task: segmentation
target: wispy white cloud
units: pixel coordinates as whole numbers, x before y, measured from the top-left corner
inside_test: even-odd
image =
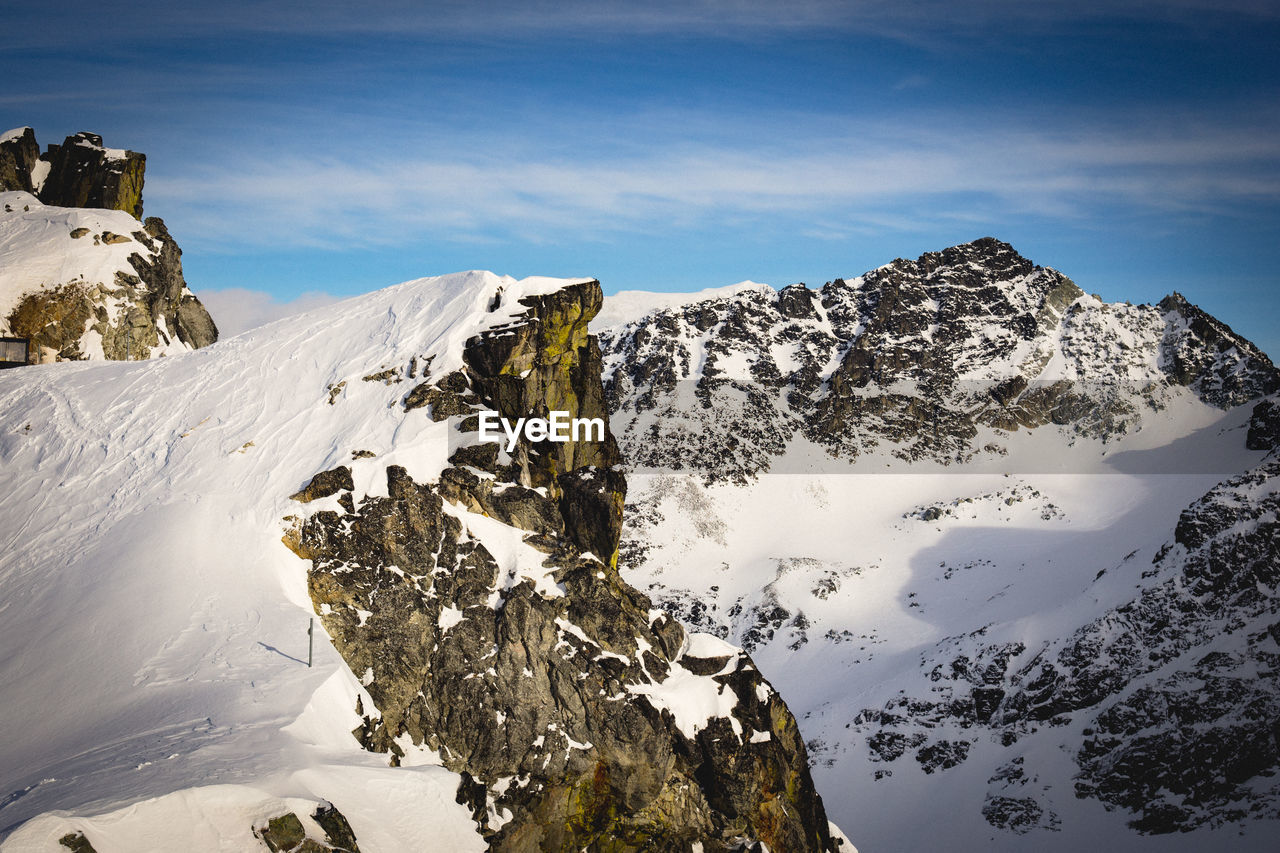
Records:
[[[1154,213],[1230,213],[1237,205],[1280,201],[1280,135],[1262,111],[1260,123],[1246,126],[1194,118],[1105,125],[1028,126],[1021,117],[997,117],[883,121],[864,126],[820,120],[833,130],[824,136],[785,132],[787,118],[775,132],[713,139],[657,141],[649,146],[586,145],[569,157],[532,136],[496,133],[491,148],[473,138],[370,156],[364,150],[286,153],[268,164],[231,151],[229,160],[204,164],[205,173],[148,182],[148,203],[183,212],[188,228],[206,241],[294,246],[380,246],[427,238],[453,241],[604,239],[631,232],[788,220],[811,232],[929,222],[980,215],[996,220],[1022,216],[1081,219],[1105,204]]]

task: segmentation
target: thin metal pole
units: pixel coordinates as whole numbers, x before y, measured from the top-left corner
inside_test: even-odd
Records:
[[[314,630],[314,618],[309,618],[308,637],[308,668],[312,667],[312,658]]]

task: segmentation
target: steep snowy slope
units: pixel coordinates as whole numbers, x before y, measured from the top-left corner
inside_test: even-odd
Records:
[[[724,849],[720,837],[806,834],[813,842],[772,845],[775,850],[833,846],[793,719],[745,655],[712,637],[689,635],[618,580],[611,561],[582,548],[596,535],[602,556],[614,549],[595,518],[573,517],[607,492],[608,468],[566,466],[558,485],[517,484],[460,438],[458,418],[489,386],[551,394],[539,376],[569,376],[581,399],[602,397],[581,300],[600,302],[595,281],[499,278],[490,273],[467,273],[409,283],[262,328],[205,350],[143,363],[46,365],[1,375],[3,492],[0,528],[0,720],[0,831],[3,851],[58,850],[59,838],[81,831],[97,851],[266,849],[252,831],[290,811],[315,838],[328,831],[322,800],[341,810],[364,851],[521,849],[539,829],[538,791],[581,773],[595,785],[571,791],[568,834],[584,838],[661,828],[686,849]],[[670,763],[651,766],[661,797],[647,812],[643,773],[620,774],[617,762],[656,751]],[[469,646],[486,617],[501,630],[539,629],[515,645]],[[524,442],[516,453],[526,477],[561,451]],[[415,685],[410,636],[441,652]],[[582,691],[576,715],[531,701],[541,688],[561,697]],[[505,352],[529,366],[484,373],[474,363]],[[530,700],[493,709],[462,700],[477,685],[488,702]],[[315,667],[306,667],[308,619],[316,615]],[[445,717],[430,721],[421,690],[444,703]],[[531,536],[528,512],[563,525]],[[709,796],[688,781],[695,771],[718,783]],[[626,785],[626,802],[612,800],[610,773]],[[552,350],[583,360],[566,375]],[[398,528],[431,524],[438,540]],[[524,661],[506,681],[509,653]],[[487,772],[513,762],[519,766],[500,778]],[[573,498],[549,507],[555,490]]]
[[[389,407],[388,386],[359,378],[395,362],[438,351],[443,364],[470,335],[509,316],[484,310],[498,286],[539,293],[565,284],[551,279],[514,283],[482,272],[413,282],[254,331],[210,349],[145,363],[41,366],[0,375],[5,420],[0,439],[4,476],[0,622],[0,716],[5,722],[0,828],[11,830],[29,817],[56,809],[91,815],[151,797],[171,797],[93,822],[41,818],[8,839],[4,849],[38,849],[72,825],[88,828],[100,851],[140,849],[130,842],[174,814],[167,845],[201,850],[210,830],[246,840],[252,821],[281,797],[332,798],[346,811],[362,844],[376,840],[444,837],[465,849],[484,849],[466,810],[453,801],[459,778],[437,766],[397,774],[355,742],[357,684],[321,633],[314,668],[306,668],[309,603],[303,565],[280,544],[281,520],[296,505],[288,499],[319,468],[350,460],[353,449],[368,450],[427,479],[444,466],[443,426]],[[378,801],[384,794],[408,805],[413,787],[439,808],[385,815]]]
[[[806,737],[829,812],[868,850],[1270,849],[1280,811],[1274,720],[1280,717],[1277,683],[1277,541],[1274,403],[1255,403],[1276,388],[1276,373],[1266,356],[1176,295],[1156,306],[1104,305],[1053,271],[1034,267],[997,241],[980,241],[812,290],[750,288],[662,303],[645,316],[615,310],[612,328],[600,328],[616,435],[634,463],[620,561],[625,576],[687,623],[744,645],[792,704]]]

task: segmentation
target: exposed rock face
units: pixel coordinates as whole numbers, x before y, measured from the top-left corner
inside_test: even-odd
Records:
[[[1253,411],[1246,439],[1246,446],[1253,450],[1269,450],[1280,447],[1280,401],[1273,398],[1258,402]]]
[[[192,348],[200,348],[215,342],[218,336],[216,325],[202,304],[187,287],[182,271],[181,250],[170,235],[163,221],[157,217],[147,217],[143,232],[133,232],[134,239],[153,251],[149,257],[139,253],[131,254],[128,260],[137,272],[140,286],[147,292],[143,299],[151,325],[158,327],[161,317],[176,338]],[[168,337],[162,329],[157,328],[157,337]],[[118,282],[129,283],[125,277],[118,276]]]
[[[7,319],[8,328],[15,335],[29,339],[31,352],[54,351],[59,360],[78,360],[84,357],[79,345],[86,329],[94,318],[94,303],[89,289],[77,283],[68,283],[52,289],[31,293],[24,297]]]
[[[1008,432],[1050,426],[1105,440],[1134,430],[1184,385],[1208,404],[1226,409],[1280,390],[1280,373],[1256,347],[1176,294],[1154,307],[1101,303],[1056,271],[1034,265],[1003,242],[988,238],[908,260],[898,260],[850,281],[836,279],[815,292],[797,284],[776,293],[764,286],[651,314],[600,332],[613,425],[629,465],[696,472],[710,479],[746,480],[767,469],[795,437],[805,438],[848,460],[887,443],[902,460],[962,461],[1002,447],[977,438],[982,430]]]
[[[187,287],[181,267],[181,251],[161,220],[151,216],[139,227],[145,155],[103,148],[99,136],[82,132],[35,159],[38,149],[30,127],[8,133],[0,144],[0,184],[7,192],[0,222],[0,244],[10,262],[0,273],[0,290],[8,307],[0,331],[30,338],[36,359],[138,359],[205,346],[217,340],[217,329],[203,305]],[[102,214],[75,213],[68,210],[103,210]]]
[[[361,853],[354,834],[345,816],[330,804],[323,804],[310,816],[323,832],[323,839],[308,834],[302,822],[295,813],[289,812],[268,820],[265,826],[255,827],[254,833],[272,853],[326,853],[331,850],[337,853]]]
[[[131,238],[140,248],[128,256],[129,272],[117,270],[111,283],[78,280],[26,293],[5,320],[12,333],[30,339],[32,352],[52,351],[58,360],[77,360],[97,356],[82,344],[87,331],[96,333],[101,356],[111,360],[138,360],[151,357],[152,351],[180,342],[190,348],[204,347],[217,340],[217,329],[207,311],[186,286],[180,262],[181,252],[160,219],[151,216],[143,228],[133,232]]]
[[[437,752],[448,767],[464,775],[458,801],[469,805],[492,850],[731,850],[759,841],[774,851],[834,850],[822,806],[810,779],[804,743],[785,704],[742,651],[704,635],[690,635],[621,579],[615,565],[625,486],[611,434],[604,441],[532,442],[523,437],[510,455],[487,443],[459,447],[436,483],[417,483],[399,466],[387,467],[388,497],[338,495],[339,510],[324,509],[299,522],[285,542],[313,565],[308,575],[312,598],[336,647],[376,701],[357,734],[368,748],[401,757],[421,745]],[[598,283],[590,282],[520,301],[529,309],[522,319],[468,341],[460,370],[430,377],[404,397],[405,407],[436,419],[440,407],[463,420],[450,430],[475,430],[475,407],[493,408],[508,419],[565,410],[575,417],[605,417],[598,347],[586,326],[602,302]],[[506,570],[492,548],[494,534],[511,540],[520,557]]]
[[[1275,726],[1280,717],[1280,594],[1280,461],[1273,456],[1255,469],[1218,485],[1181,513],[1174,535],[1144,574],[1151,583],[1132,599],[1063,638],[1033,650],[1020,643],[990,643],[984,629],[937,643],[941,660],[910,690],[881,707],[861,709],[852,719],[851,730],[865,738],[871,759],[891,773],[896,762],[914,760],[927,774],[965,761],[971,745],[1000,744],[1011,760],[991,778],[983,814],[994,825],[1017,833],[1058,827],[1059,820],[1045,794],[1022,742],[1042,728],[1071,727],[1084,733],[1073,756],[1078,768],[1072,793],[1132,812],[1130,825],[1141,833],[1167,833],[1280,816],[1280,735]],[[939,730],[961,734],[939,740]]]
[[[24,173],[18,173],[12,185],[6,181],[4,188],[34,192],[42,202],[51,206],[124,210],[140,221],[143,213],[142,198],[146,155],[137,152],[103,148],[101,135],[81,132],[67,138],[62,145],[53,145],[35,162],[28,162]],[[34,134],[30,138],[30,145],[34,145]],[[24,154],[30,146],[23,146]]]
[[[0,190],[34,192],[32,181],[32,173],[39,159],[39,149],[33,130],[29,127],[23,127],[9,132],[0,138]]]

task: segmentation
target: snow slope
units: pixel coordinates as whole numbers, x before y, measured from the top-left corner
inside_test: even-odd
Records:
[[[306,667],[309,602],[302,563],[280,543],[282,519],[297,507],[287,499],[319,470],[350,464],[360,493],[385,492],[384,468],[394,461],[422,482],[437,475],[447,456],[446,424],[408,415],[398,403],[404,389],[361,379],[386,367],[432,356],[434,375],[456,368],[464,340],[521,312],[520,295],[556,291],[566,280],[513,279],[473,272],[418,280],[272,324],[200,351],[146,362],[45,365],[0,374],[0,471],[0,649],[0,834],[3,851],[58,850],[56,839],[72,829],[84,829],[100,852],[172,849],[240,849],[251,844],[250,825],[298,800],[330,800],[348,817],[363,850],[484,849],[466,809],[453,801],[458,779],[426,755],[410,756],[416,768],[388,768],[385,757],[362,751],[350,732],[361,722],[352,709],[362,689],[318,631],[314,668]],[[484,540],[489,528],[478,523],[471,534]]]
[[[966,761],[953,768],[927,772],[911,757],[919,743],[893,764],[881,761],[866,745],[876,729],[859,714],[933,691],[932,668],[966,651],[967,638],[981,631],[981,646],[1016,641],[1035,651],[1133,598],[1182,509],[1228,475],[1252,467],[1264,454],[1242,449],[1222,452],[1222,436],[1236,436],[1247,412],[1238,410],[1189,435],[1172,451],[1115,447],[1078,462],[1085,472],[984,471],[979,467],[917,473],[876,473],[870,464],[849,465],[845,473],[833,473],[830,462],[811,474],[763,475],[748,485],[704,484],[699,477],[680,473],[631,474],[620,564],[625,578],[695,630],[711,632],[748,649],[763,673],[787,699],[808,742],[815,781],[830,815],[865,851],[958,850],[1077,850],[1089,844],[1108,850],[1203,850],[1229,840],[1236,850],[1271,850],[1275,822],[1175,835],[1137,836],[1125,824],[1133,815],[1074,798],[1070,750],[1086,721],[1061,729],[1046,726],[1028,740],[1055,772],[1036,781],[1060,824],[1025,835],[999,831],[982,818],[989,779],[1009,760],[1009,751],[940,714],[920,728],[931,738],[973,741]],[[1201,453],[1216,460],[1210,472],[1150,474],[1150,458],[1134,473],[1125,471],[1135,455]]]
[[[129,260],[130,256],[138,255],[147,263],[154,263],[160,252],[159,243],[144,244],[134,236],[144,225],[125,211],[88,208],[68,208],[42,204],[33,194],[16,192],[0,192],[0,335],[12,334],[8,319],[25,295],[71,283],[85,286],[92,302],[102,308],[108,321],[118,325],[131,302],[118,291],[118,274],[136,281],[139,271]],[[152,357],[175,355],[192,350],[159,317],[157,321],[165,337],[149,351]],[[81,353],[89,360],[105,359],[100,335],[90,329],[81,340]]]
[[[774,289],[770,285],[749,281],[745,281],[732,285],[689,292],[621,291],[608,297],[602,309],[593,321],[593,327],[602,329],[622,325],[647,316],[658,310],[667,310],[711,300],[732,298],[745,294],[756,293],[775,295]]]

